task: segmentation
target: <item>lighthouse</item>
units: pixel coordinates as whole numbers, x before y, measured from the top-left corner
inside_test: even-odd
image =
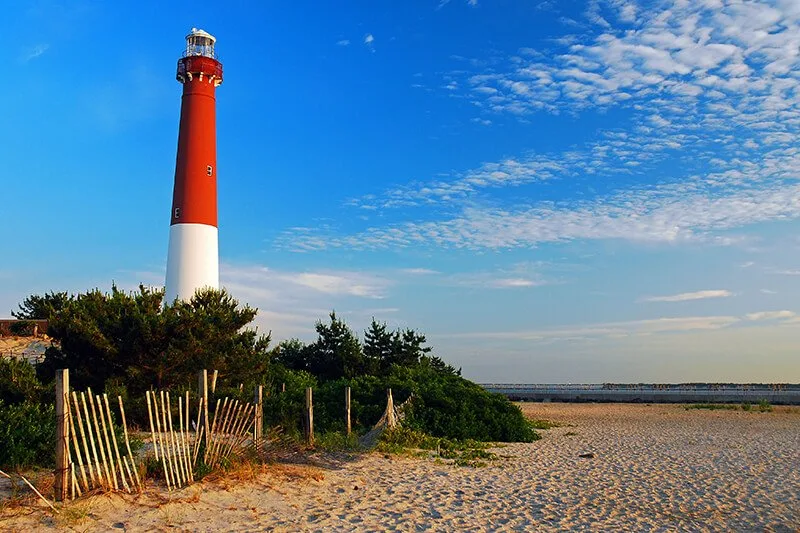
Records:
[[[188,301],[199,288],[219,288],[216,143],[216,88],[223,82],[222,65],[215,53],[215,36],[194,27],[186,38],[186,49],[178,61],[176,78],[183,86],[170,225],[165,294],[166,305],[170,305],[177,299]]]

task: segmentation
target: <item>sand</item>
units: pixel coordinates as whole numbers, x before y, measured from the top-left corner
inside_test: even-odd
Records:
[[[459,467],[430,460],[374,453],[355,456],[316,456],[317,466],[274,465],[251,481],[196,485],[172,494],[156,490],[142,496],[98,496],[73,503],[56,519],[40,508],[24,516],[1,515],[0,529],[26,531],[69,527],[77,531],[261,531],[385,531],[500,531],[800,531],[800,408],[777,410],[771,413],[689,410],[673,405],[565,404],[522,404],[526,414],[566,425],[541,432],[545,438],[535,443],[507,445],[494,451],[503,457],[484,468]],[[579,458],[579,454],[592,453],[592,458]]]

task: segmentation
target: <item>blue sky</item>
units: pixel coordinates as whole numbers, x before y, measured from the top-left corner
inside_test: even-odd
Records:
[[[437,353],[480,381],[537,382],[664,381],[800,381],[800,150],[800,5],[795,1],[672,0],[327,2],[168,2],[44,1],[4,3],[2,58],[6,73],[0,100],[0,150],[6,259],[0,266],[0,315],[33,292],[163,283],[181,88],[173,76],[186,32],[195,25],[215,34],[227,77],[217,93],[221,281],[237,298],[259,308],[258,326],[275,338],[313,338],[313,322],[334,309],[358,331],[373,317],[426,332]]]

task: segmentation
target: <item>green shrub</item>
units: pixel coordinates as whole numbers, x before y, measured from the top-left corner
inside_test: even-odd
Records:
[[[547,430],[556,427],[562,426],[558,423],[547,420],[541,419],[535,419],[533,420],[529,420],[531,427],[535,429]]]
[[[460,440],[472,439],[487,442],[531,442],[540,438],[526,419],[519,408],[502,395],[488,392],[480,386],[457,375],[439,372],[421,365],[415,368],[396,368],[390,377],[390,384],[393,390],[406,391],[415,395],[406,414],[404,424],[434,436]]]
[[[347,435],[346,432],[332,431],[328,431],[320,434],[315,434],[315,447],[328,451],[346,451],[353,452],[361,450],[359,443],[358,438],[355,434]]]
[[[316,378],[305,371],[295,371],[287,370],[279,366],[275,366],[272,386],[266,388],[263,400],[264,406],[264,427],[281,426],[287,434],[302,432],[302,424],[305,408],[305,391],[308,386],[315,389],[314,401],[315,407],[315,429],[323,432],[326,428],[319,426],[317,418],[318,412],[317,401]],[[285,392],[282,392],[282,385],[285,385]]]
[[[26,320],[17,320],[19,321],[12,322],[9,326],[9,331],[12,335],[19,336],[28,336],[33,335],[34,327],[34,323],[30,321]]]
[[[773,409],[770,403],[770,402],[765,399],[763,399],[758,402],[758,408],[760,412],[771,412]]]
[[[35,369],[29,363],[20,360],[0,357],[0,400],[10,405],[27,401],[37,403],[44,399],[47,389],[37,380]]]
[[[692,404],[685,407],[686,410],[694,409],[715,410],[736,410],[738,406],[730,404],[719,404],[703,403],[698,404]]]
[[[377,449],[382,452],[410,455],[425,455],[445,459],[453,460],[453,464],[460,466],[482,467],[487,465],[485,461],[498,459],[497,455],[486,450],[488,444],[471,440],[458,441],[445,438],[433,437],[422,432],[400,426],[387,430],[381,435]],[[417,450],[429,450],[432,454],[421,454]]]
[[[0,401],[0,457],[0,467],[13,469],[34,466],[50,467],[54,465],[56,419],[54,406],[25,402],[14,405],[9,405]]]

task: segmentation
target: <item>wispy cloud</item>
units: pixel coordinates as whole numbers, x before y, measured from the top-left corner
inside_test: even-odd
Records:
[[[50,47],[50,45],[46,43],[41,43],[24,50],[21,55],[19,59],[23,62],[28,62],[37,58],[43,55]]]
[[[498,279],[495,279],[488,282],[488,286],[496,288],[517,288],[534,287],[546,284],[542,281],[522,278],[502,278]]]
[[[555,283],[558,281],[544,279],[542,272],[546,267],[541,263],[516,263],[506,268],[502,268],[491,271],[487,271],[467,273],[457,273],[444,276],[439,278],[439,283],[447,285],[477,289],[527,289]]]
[[[339,46],[349,46],[350,44],[350,40],[346,39],[338,40],[336,44]]]
[[[800,323],[797,314],[791,311],[784,310],[749,313],[743,316],[724,315],[673,317],[602,323],[551,328],[511,331],[493,331],[441,334],[436,335],[437,338],[450,339],[469,339],[502,340],[543,343],[587,341],[600,338],[613,339],[683,333],[706,330],[717,330],[735,327],[757,327],[753,323],[781,321],[779,325],[793,326]]]
[[[435,270],[424,268],[405,268],[400,271],[407,274],[416,275],[429,275],[438,274],[439,272]]]
[[[524,153],[430,180],[418,181],[350,201],[350,205],[375,212],[403,208],[405,220],[368,226],[344,235],[335,230],[298,234],[288,231],[278,245],[297,250],[336,248],[373,249],[421,246],[479,249],[528,248],[544,243],[596,239],[621,239],[636,243],[708,243],[724,245],[740,243],[746,236],[731,233],[757,223],[800,218],[797,178],[800,174],[800,153],[794,144],[800,129],[800,80],[790,74],[800,69],[795,43],[800,39],[800,13],[791,2],[782,2],[779,9],[754,2],[729,4],[667,0],[645,9],[621,0],[591,1],[585,17],[591,22],[581,34],[570,34],[546,49],[527,48],[487,61],[460,60],[459,70],[443,77],[442,90],[468,99],[483,114],[473,119],[478,123],[496,122],[498,117],[523,118],[540,113],[559,114],[625,108],[632,118],[620,129],[597,132],[595,140],[566,151]],[[541,183],[568,179],[579,194],[553,202],[518,202],[509,207],[492,191],[512,187],[524,188],[534,198]],[[586,180],[642,183],[594,195]],[[417,217],[411,207],[426,208],[425,215]],[[663,177],[651,186],[653,174]],[[667,170],[666,161],[679,162]]]
[[[795,317],[796,313],[786,310],[781,310],[779,311],[766,311],[751,313],[747,314],[746,317],[748,320],[755,321],[774,320],[779,319],[786,319]]]
[[[800,270],[794,269],[788,269],[784,270],[780,270],[774,271],[775,274],[793,276],[800,276]]]
[[[407,222],[384,227],[372,227],[353,235],[336,235],[324,229],[299,233],[288,230],[277,245],[294,250],[318,250],[332,248],[367,249],[384,249],[397,247],[428,246],[475,249],[530,248],[542,243],[578,240],[616,239],[644,243],[680,243],[703,242],[723,245],[737,242],[735,238],[716,233],[741,228],[759,222],[800,217],[800,205],[795,200],[800,194],[800,185],[766,187],[760,190],[747,189],[737,190],[716,198],[702,193],[693,193],[695,186],[688,184],[630,191],[590,202],[576,202],[571,206],[563,207],[544,203],[527,207],[510,208],[467,206],[454,218],[431,222]]]
[[[684,293],[674,295],[649,297],[645,298],[644,301],[653,302],[679,302],[715,298],[731,297],[733,293],[727,290],[704,290],[700,291]]]
[[[501,339],[527,341],[584,340],[598,337],[609,338],[616,338],[626,336],[672,333],[698,330],[721,329],[740,322],[740,318],[733,316],[690,316],[688,317],[670,317],[641,320],[601,323],[578,326],[502,332],[479,332],[461,333],[449,335],[437,335],[441,337],[464,338]]]
[[[364,35],[363,41],[364,45],[371,51],[373,52],[375,51],[374,44],[375,39],[373,35],[374,34],[368,33]]]
[[[437,10],[441,9],[447,5],[452,1],[450,0],[440,0],[436,8]],[[466,4],[472,7],[474,7],[478,6],[478,0],[466,0]]]

